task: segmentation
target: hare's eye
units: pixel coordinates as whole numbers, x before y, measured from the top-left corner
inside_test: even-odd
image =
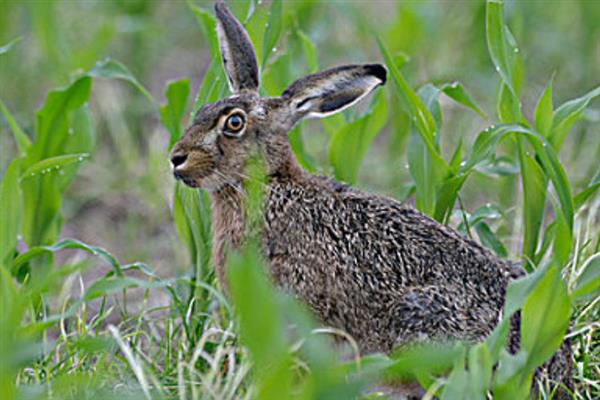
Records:
[[[224,127],[224,133],[230,136],[239,137],[241,134],[245,124],[245,116],[241,113],[233,113],[227,117]]]

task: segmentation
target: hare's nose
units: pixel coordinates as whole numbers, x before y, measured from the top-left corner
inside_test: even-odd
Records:
[[[188,155],[186,154],[176,154],[171,157],[171,162],[174,168],[176,168],[184,163],[187,159]]]

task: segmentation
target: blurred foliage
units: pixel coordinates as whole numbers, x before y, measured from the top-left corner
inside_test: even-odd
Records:
[[[28,2],[0,0],[0,173],[0,393],[6,398],[220,398],[386,398],[376,389],[384,380],[405,379],[419,381],[432,397],[482,399],[490,388],[496,398],[526,398],[535,368],[549,358],[562,341],[572,319],[571,340],[575,350],[576,399],[600,397],[599,278],[600,142],[599,138],[600,8],[591,1],[387,2],[231,1],[233,12],[246,24],[261,65],[261,93],[276,96],[298,77],[335,64],[381,60],[388,66],[390,83],[365,104],[320,121],[305,121],[290,133],[290,142],[304,168],[414,203],[418,209],[478,240],[500,255],[520,260],[530,275],[509,285],[503,319],[485,342],[471,346],[455,343],[425,345],[401,350],[392,355],[359,356],[345,333],[318,327],[304,308],[270,286],[254,242],[230,259],[232,305],[217,291],[210,259],[210,203],[208,193],[172,183],[166,154],[200,106],[229,94],[219,59],[211,2],[85,1]],[[511,315],[522,311],[522,350],[513,356],[504,350]],[[339,358],[328,336],[344,338],[351,355]],[[550,395],[551,387],[541,387],[541,395]],[[260,202],[260,193],[248,197]]]

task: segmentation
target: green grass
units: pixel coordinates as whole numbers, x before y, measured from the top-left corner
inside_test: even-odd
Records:
[[[233,2],[231,6],[249,30],[261,63],[263,94],[277,95],[298,76],[340,63],[382,60],[389,70],[389,84],[363,106],[323,120],[304,122],[289,135],[294,151],[304,168],[413,203],[419,210],[483,243],[500,255],[521,262],[530,275],[509,287],[503,321],[484,343],[471,347],[460,344],[425,346],[394,354],[359,357],[352,338],[340,331],[319,327],[301,305],[270,287],[253,244],[230,259],[231,304],[218,292],[210,258],[210,205],[206,193],[173,183],[166,156],[196,109],[228,94],[220,62],[210,3],[110,2],[2,2],[0,17],[0,172],[0,393],[7,399],[88,399],[386,398],[375,390],[384,379],[415,379],[428,389],[428,397],[484,399],[486,389],[494,389],[495,398],[513,399],[527,396],[533,370],[546,360],[568,334],[574,349],[575,399],[600,398],[600,149],[598,107],[600,65],[593,59],[600,36],[600,8],[588,1],[547,4],[543,2],[419,3],[347,3],[287,2]],[[502,350],[510,313],[522,308],[523,350],[512,357]],[[552,387],[541,382],[540,398],[551,398]],[[344,344],[341,360],[334,349],[333,337]]]

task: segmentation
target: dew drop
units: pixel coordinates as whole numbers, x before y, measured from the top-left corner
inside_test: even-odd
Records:
[[[59,173],[60,175],[64,175],[65,174],[64,170],[60,170]]]
[[[514,52],[517,53],[519,52],[519,49],[518,48],[514,48]]]
[[[68,134],[71,135],[75,132],[74,131],[73,128],[69,128],[68,130]]]
[[[466,161],[461,161],[460,166],[461,167],[467,166],[466,165]]]
[[[78,161],[81,161],[79,162],[83,161],[84,157],[83,156],[79,156],[78,159]]]
[[[277,47],[273,47],[272,50],[272,52],[276,52],[277,51]]]

